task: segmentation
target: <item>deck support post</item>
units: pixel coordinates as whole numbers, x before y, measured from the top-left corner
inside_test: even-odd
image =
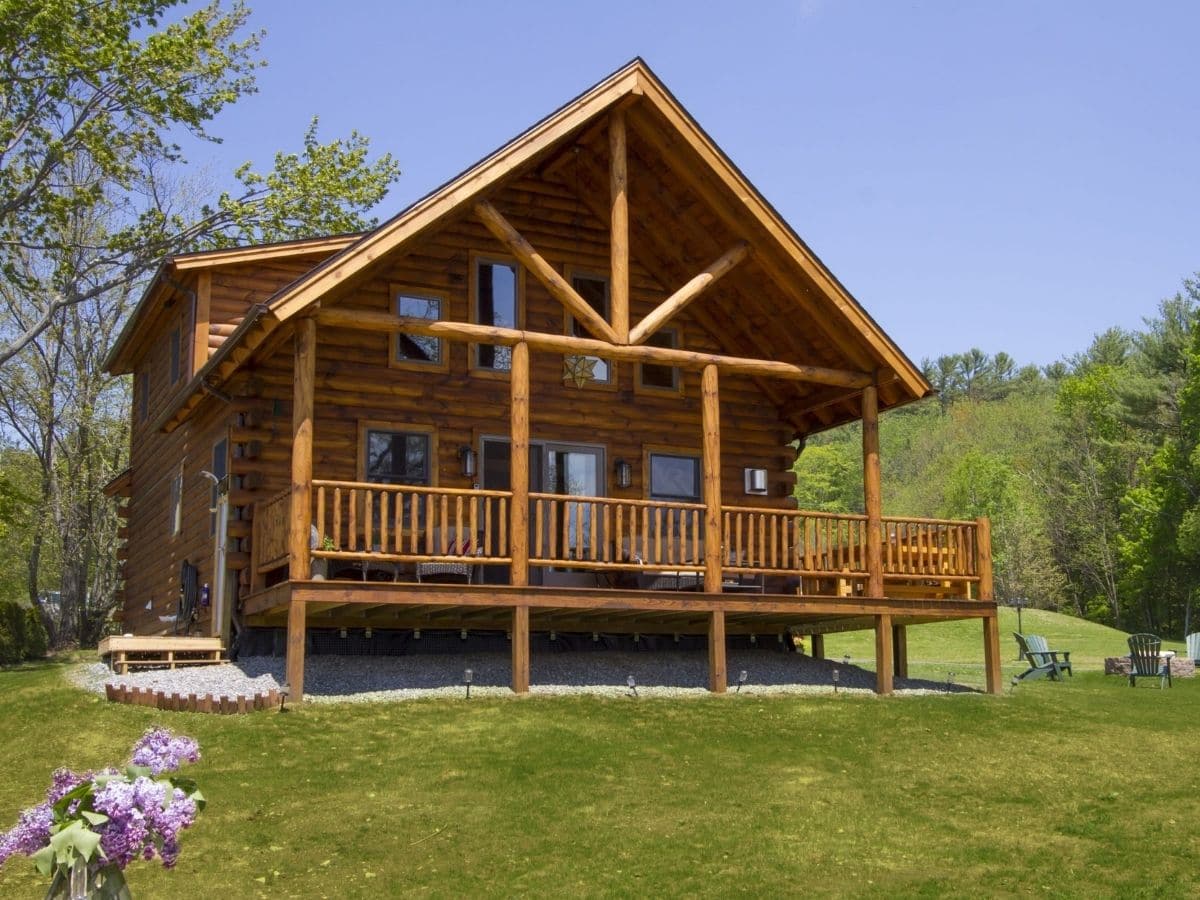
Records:
[[[1003,689],[1002,680],[998,619],[997,615],[991,615],[983,618],[983,630],[986,689],[988,693],[996,695],[1001,694]]]
[[[528,693],[530,680],[530,610],[528,606],[517,606],[513,608],[511,636],[512,680],[511,687],[514,693],[521,694]]]
[[[825,660],[825,634],[815,634],[811,636],[811,644],[812,658],[815,660]]]
[[[727,693],[727,682],[725,614],[723,610],[715,610],[709,613],[708,634],[709,690],[714,693]]]
[[[510,584],[517,586],[528,586],[529,532],[529,449],[530,365],[528,344],[521,342],[513,346],[511,365],[510,482],[511,495],[509,537],[511,558]]]
[[[304,688],[306,616],[306,601],[291,599],[288,607],[287,634],[286,677],[289,690],[289,698],[294,705],[303,702]]]
[[[903,625],[892,625],[892,636],[894,667],[894,674],[896,678],[908,678],[907,637],[907,627]]]
[[[994,602],[994,591],[990,521],[989,517],[979,517],[976,521],[976,534],[977,556],[976,566],[979,577],[978,590],[978,600]]]
[[[720,593],[724,560],[721,529],[721,443],[718,369],[714,364],[704,367],[702,376],[703,488],[703,501],[705,505],[704,530],[705,556],[704,589],[706,593]]]
[[[610,114],[609,123],[611,211],[610,218],[610,257],[611,261],[610,296],[613,329],[620,344],[629,343],[629,271],[628,182],[626,138],[626,122],[624,110],[617,108]]]
[[[297,321],[294,342],[293,424],[291,471],[291,493],[288,528],[289,580],[308,580],[310,576],[310,534],[312,523],[312,467],[316,324],[315,319],[308,317]]]
[[[881,491],[878,412],[878,390],[874,384],[863,389],[861,402],[864,486],[864,506],[867,519],[866,523],[867,565],[868,574],[867,595],[873,598],[884,597],[884,589],[882,553]]]
[[[893,677],[894,668],[892,634],[892,616],[888,614],[875,615],[875,651],[876,673],[876,692],[881,695],[890,695],[893,690]]]

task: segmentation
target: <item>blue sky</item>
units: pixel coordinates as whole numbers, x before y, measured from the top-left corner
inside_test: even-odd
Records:
[[[265,169],[277,149],[296,150],[310,116],[320,114],[323,140],[357,129],[398,159],[404,175],[378,213],[386,217],[469,165],[631,58],[641,55],[718,143],[909,355],[918,360],[975,346],[1041,365],[1084,349],[1094,334],[1114,325],[1133,329],[1199,267],[1200,55],[1200,3],[1162,2],[796,0],[792,2],[431,2],[251,0],[254,26],[266,29],[258,93],[222,114],[213,127],[225,144],[190,148],[190,158],[223,173],[249,158]]]

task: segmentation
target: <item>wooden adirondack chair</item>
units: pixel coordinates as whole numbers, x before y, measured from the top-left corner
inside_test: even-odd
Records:
[[[1047,675],[1053,680],[1061,681],[1063,670],[1072,675],[1068,651],[1049,650],[1044,637],[1037,635],[1026,636],[1019,633],[1013,634],[1030,668],[1017,677],[1022,681],[1037,679]]]
[[[1200,631],[1186,636],[1186,641],[1187,653],[1188,657],[1200,665]]]
[[[1168,687],[1172,686],[1169,661],[1160,657],[1161,639],[1155,635],[1146,633],[1132,634],[1128,639],[1131,665],[1129,680],[1131,688],[1135,686],[1137,677],[1159,677],[1160,690],[1165,682]]]

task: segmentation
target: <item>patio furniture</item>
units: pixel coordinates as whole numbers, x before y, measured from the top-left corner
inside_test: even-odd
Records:
[[[1188,634],[1186,638],[1187,656],[1195,662],[1200,663],[1200,632]]]
[[[1022,681],[1033,680],[1046,676],[1061,682],[1063,670],[1073,675],[1069,658],[1069,651],[1050,650],[1043,636],[1037,635],[1024,635],[1014,632],[1014,637],[1019,645],[1023,657],[1031,667],[1017,677]]]
[[[472,584],[477,566],[471,562],[444,561],[421,562],[416,565],[416,575],[418,583],[443,583]],[[482,549],[478,542],[478,536],[472,536],[468,530],[461,533],[457,528],[452,527],[444,529],[438,528],[433,529],[433,547],[426,548],[431,556],[454,556],[466,558],[481,555]]]
[[[1164,658],[1161,654],[1161,639],[1156,635],[1146,633],[1132,634],[1128,639],[1131,663],[1129,681],[1131,687],[1135,687],[1137,678],[1158,677],[1161,690],[1164,684],[1172,687],[1169,658]]]

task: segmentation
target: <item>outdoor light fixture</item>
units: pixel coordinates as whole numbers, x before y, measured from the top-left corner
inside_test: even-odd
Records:
[[[768,493],[767,470],[762,468],[744,468],[744,490],[747,495],[764,495]]]
[[[343,639],[347,638],[347,629],[344,627],[339,630],[339,638]]]
[[[833,689],[836,694],[839,686],[839,670],[835,668],[832,671],[832,679]]]
[[[629,689],[634,697],[638,697],[635,678],[633,674],[627,676],[626,682]]]
[[[739,693],[742,686],[747,682],[748,676],[748,672],[745,670],[740,670],[738,677],[738,684],[735,693]]]
[[[463,671],[463,682],[466,688],[466,699],[470,699],[470,690],[473,679],[473,669],[468,668]]]
[[[950,670],[952,671],[948,671],[947,680],[947,689],[950,689],[956,675],[956,671]]]
[[[364,631],[364,637],[369,640],[373,637],[373,632],[371,627],[366,627]]]
[[[468,636],[467,629],[464,628],[460,630],[460,640],[466,641]]]
[[[851,658],[850,654],[845,654],[843,658],[843,664],[847,667],[849,667],[851,663]]]
[[[633,478],[632,465],[627,461],[623,459],[618,459],[615,463],[614,469],[617,487],[624,489],[631,487]]]
[[[464,445],[459,448],[458,454],[460,461],[460,473],[465,478],[474,478],[477,471],[477,462],[475,450],[471,446]]]
[[[1020,677],[1014,675],[1011,680],[1010,693],[1015,692],[1016,688],[1020,682]]]

